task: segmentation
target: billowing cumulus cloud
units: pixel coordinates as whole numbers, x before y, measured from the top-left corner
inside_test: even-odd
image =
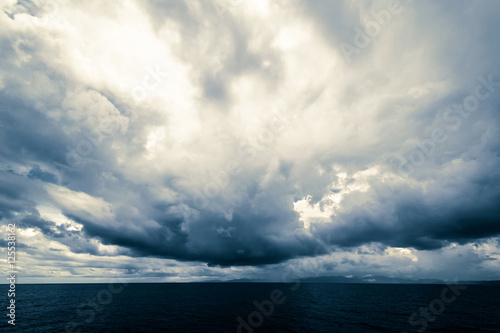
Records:
[[[300,276],[367,274],[422,278],[498,278],[500,171],[500,50],[495,33],[500,27],[495,18],[500,6],[496,1],[451,2],[367,1],[137,1],[127,0],[106,4],[95,1],[50,0],[22,2],[3,0],[0,18],[0,219],[18,222],[28,278],[101,279],[117,274],[135,279],[198,280],[261,277],[277,280],[283,271]]]

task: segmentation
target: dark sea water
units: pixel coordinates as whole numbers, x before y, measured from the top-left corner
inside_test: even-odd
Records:
[[[16,326],[7,325],[6,307],[0,327],[1,332],[215,332],[238,332],[238,316],[247,323],[240,326],[240,332],[418,332],[500,332],[500,286],[470,285],[464,290],[456,290],[457,296],[444,285],[329,284],[229,283],[208,283],[204,284],[129,284],[125,286],[101,284],[18,285],[16,292]],[[262,305],[260,313],[253,301]]]

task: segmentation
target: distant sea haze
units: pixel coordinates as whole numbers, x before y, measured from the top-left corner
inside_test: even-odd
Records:
[[[18,285],[17,295],[16,327],[9,327],[5,318],[0,325],[1,331],[38,332],[218,332],[252,333],[257,332],[435,332],[500,332],[500,285],[424,284],[360,284],[292,282],[288,283],[199,283],[125,284],[121,286],[104,284],[70,284]]]

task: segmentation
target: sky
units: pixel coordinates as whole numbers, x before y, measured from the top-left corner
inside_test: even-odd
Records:
[[[413,279],[500,280],[500,58],[498,1],[445,1],[193,0],[123,0],[117,1],[77,0],[0,0],[0,201],[1,257],[7,257],[7,224],[16,222],[18,283],[99,282],[120,279],[137,282],[179,282],[257,278],[272,281],[321,276],[384,276]]]

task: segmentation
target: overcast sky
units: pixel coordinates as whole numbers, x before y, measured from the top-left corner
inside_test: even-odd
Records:
[[[132,281],[198,281],[219,279],[262,278],[279,281],[287,277],[382,275],[407,278],[474,279],[500,279],[500,88],[499,1],[374,1],[240,0],[186,1],[1,0],[0,31],[0,214],[2,234],[7,235],[7,224],[17,220],[19,282],[94,282],[126,277]],[[1,256],[6,258],[6,237],[1,237]]]

